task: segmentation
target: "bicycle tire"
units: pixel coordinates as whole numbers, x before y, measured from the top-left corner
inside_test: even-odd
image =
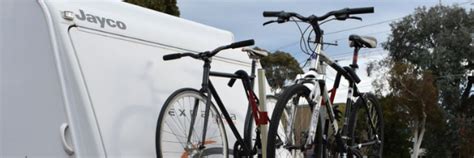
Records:
[[[226,134],[221,117],[214,104],[211,103],[210,116],[207,130],[205,148],[199,150],[198,145],[202,140],[202,130],[204,119],[204,114],[206,102],[206,96],[197,90],[190,88],[184,88],[176,91],[170,95],[165,102],[161,110],[158,118],[156,134],[155,136],[156,150],[157,157],[221,157],[228,157],[229,152]],[[192,134],[191,144],[187,144],[187,138],[189,131],[191,118],[188,118],[188,116],[192,117],[192,112],[197,99],[198,102],[199,100],[194,127],[199,127]],[[175,142],[170,139],[176,138]]]
[[[250,138],[245,138],[250,140],[248,141],[252,143],[250,144],[252,149],[254,148],[255,141],[256,139],[255,130],[255,121],[253,117],[254,116],[250,114],[250,119],[245,122],[245,124],[249,126],[249,131],[248,137]],[[267,113],[269,117],[270,121],[271,119],[271,115],[278,99],[277,98],[276,96],[270,95],[266,95]]]
[[[313,106],[308,103],[312,103],[309,98],[310,90],[305,86],[300,84],[296,84],[287,88],[281,95],[278,100],[272,115],[268,135],[267,157],[305,157],[308,151],[314,149],[307,149],[301,148],[307,140],[304,137],[304,132],[306,132],[309,127],[311,116],[311,110]],[[287,118],[296,118],[291,122],[297,122],[296,126],[293,126],[292,131],[294,133],[290,139],[294,140],[295,144],[284,144],[285,141],[289,139],[285,135],[285,128],[288,123]],[[290,101],[299,103],[302,97],[306,102],[302,101],[303,105],[288,105],[287,103]],[[279,153],[275,153],[278,151],[283,151]],[[304,105],[305,102],[308,106]],[[303,138],[298,141],[299,138]],[[317,137],[314,139],[318,139]],[[298,117],[291,117],[296,116]]]
[[[318,158],[323,158],[327,157],[326,153],[327,155],[326,146],[323,144],[325,143],[323,139],[323,134],[322,121],[323,121],[320,116],[318,119],[319,119],[317,126],[316,134],[314,144],[314,155],[311,157]]]
[[[361,95],[367,103],[366,105],[362,99],[363,98],[358,98],[351,110],[351,114],[349,120],[349,136],[351,137],[350,144],[352,146],[374,139],[376,135],[379,137],[380,144],[374,144],[367,147],[362,147],[360,150],[362,155],[369,157],[382,157],[383,149],[384,128],[382,108],[377,100],[376,96],[370,93],[365,93]],[[370,126],[369,120],[371,120],[375,127],[376,134],[371,134],[372,128],[369,128]],[[373,118],[368,119],[368,112],[369,112]]]

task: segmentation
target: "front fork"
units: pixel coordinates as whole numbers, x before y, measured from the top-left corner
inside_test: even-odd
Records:
[[[190,128],[188,132],[189,133],[187,139],[187,149],[192,151],[187,151],[192,153],[193,151],[191,150],[195,149],[195,145],[191,143],[192,136],[195,129],[194,128],[195,121],[197,117],[199,102],[199,100],[195,98],[194,105],[191,116]],[[205,109],[204,120],[205,118],[204,122],[202,139],[200,144],[198,144],[198,149],[200,150],[205,148],[205,142],[207,130],[208,123],[210,110],[211,102],[210,100],[212,99],[208,89],[207,92],[204,94],[207,94]]]
[[[343,138],[347,133],[341,132],[339,127],[337,121],[335,117],[334,111],[332,108],[332,103],[327,91],[324,81],[314,80],[316,81],[308,85],[314,85],[313,87],[305,85],[313,91],[310,94],[310,98],[314,105],[311,116],[310,126],[308,132],[308,136],[306,140],[305,147],[307,149],[313,146],[316,134],[318,121],[319,121],[320,111],[323,102],[326,106],[326,109],[330,122],[328,122],[336,133],[338,144],[346,144],[341,141],[348,138]],[[347,157],[347,152],[342,152],[341,156],[344,158]],[[349,96],[351,96],[353,92],[349,91]],[[347,148],[347,145],[341,148]],[[321,91],[323,93],[317,93]],[[345,123],[344,126],[348,126]],[[322,98],[324,100],[322,103]],[[348,127],[343,127],[346,128]],[[345,151],[347,150],[342,150]]]
[[[327,92],[327,90],[324,83],[319,80],[316,80],[311,84],[315,86],[313,87],[306,86],[312,90],[310,98],[313,102],[314,106],[312,110],[310,125],[308,136],[308,139],[307,139],[305,144],[307,147],[312,146],[314,139],[316,134],[318,121],[319,119],[320,111],[322,104],[322,103],[326,103],[326,108],[329,118],[330,121],[333,121],[329,124],[333,124],[332,128],[333,126],[334,131],[338,131],[339,129],[338,125],[336,121],[334,111],[333,111],[331,102],[329,98],[330,98]],[[325,99],[324,102],[322,102],[322,99]]]
[[[302,84],[306,86],[311,91],[309,95],[310,103],[307,104],[314,104],[314,106],[310,106],[312,110],[310,123],[307,135],[306,140],[302,147],[307,149],[312,147],[316,134],[318,121],[319,119],[321,104],[321,88],[318,80],[311,78],[312,79],[308,79],[300,78],[302,79],[298,79],[296,84]],[[291,124],[287,126],[285,130],[286,136],[288,138],[294,138],[293,135],[294,135],[293,130],[293,119],[295,119],[296,110],[297,107],[292,107],[296,109],[294,109],[291,109],[287,121],[287,122]],[[293,144],[297,141],[295,140],[287,140],[286,144]],[[313,72],[314,73],[316,72],[312,71],[311,71],[307,73],[309,73]],[[306,73],[305,76],[307,75]]]
[[[312,112],[311,116],[310,125],[308,132],[308,136],[306,140],[305,147],[305,148],[309,148],[312,147],[313,143],[313,142],[315,139],[320,112],[321,104],[320,105],[322,97],[321,96],[321,90],[319,84],[316,80],[313,80],[311,84],[314,87],[306,86],[311,89],[310,98],[311,102],[315,105],[312,108]]]
[[[210,107],[212,103],[212,95],[210,89],[209,75],[210,71],[210,65],[211,61],[208,59],[206,59],[204,64],[203,69],[202,87],[200,91],[205,94],[206,94],[206,98],[204,120],[204,124],[203,129],[202,138],[201,142],[198,147],[200,149],[204,149],[205,147],[205,142],[210,111]],[[191,142],[192,133],[194,132],[194,126],[198,111],[197,109],[198,109],[199,102],[196,98],[192,113],[192,117],[191,119],[189,133],[187,139],[187,148],[194,149],[193,145],[194,146]]]

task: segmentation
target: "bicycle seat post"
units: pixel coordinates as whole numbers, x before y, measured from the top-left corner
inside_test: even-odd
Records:
[[[256,75],[255,76],[256,71],[255,73],[256,67],[257,62],[258,64],[258,59],[252,59],[251,68],[251,75],[250,73],[251,81],[251,85],[253,89],[254,82]]]
[[[357,63],[359,50],[362,48],[376,48],[377,44],[377,42],[376,38],[368,36],[364,36],[354,35],[354,34],[349,36],[350,46],[350,47],[354,47],[354,52],[353,61],[351,65],[349,66],[354,70],[358,68],[358,67]]]
[[[253,88],[253,83],[254,79],[256,76],[256,72],[257,64],[261,63],[260,62],[260,59],[268,55],[268,53],[267,51],[250,48],[242,48],[242,51],[247,52],[247,53],[249,57],[252,61],[251,69],[251,73],[250,75],[252,83],[251,83]]]
[[[352,64],[348,65],[354,70],[356,70],[358,67],[358,63],[357,65],[358,60],[358,56],[359,50],[362,48],[360,47],[354,47],[354,51],[353,55]]]

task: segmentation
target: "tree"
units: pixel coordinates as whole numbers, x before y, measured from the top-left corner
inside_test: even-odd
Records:
[[[416,71],[414,65],[405,63],[395,62],[389,58],[379,62],[380,65],[374,67],[373,64],[368,68],[374,69],[371,71],[378,71],[382,67],[389,67],[388,73],[383,75],[388,84],[390,92],[383,99],[384,111],[384,116],[387,115],[389,119],[384,121],[389,125],[403,127],[404,130],[390,131],[392,133],[403,136],[409,133],[412,142],[412,152],[411,157],[418,157],[423,140],[424,140],[427,129],[441,120],[441,110],[437,103],[438,91],[434,83],[434,79],[432,73],[429,71]],[[391,140],[401,144],[388,145],[391,146],[395,145],[398,147],[404,147],[401,145],[406,145],[406,140]],[[377,89],[381,89],[383,82],[378,81],[373,83],[374,87]],[[386,135],[389,141],[393,135]],[[397,157],[396,153],[392,153],[392,156]],[[400,151],[407,151],[404,149],[397,149]],[[393,150],[386,147],[389,151]],[[380,96],[380,91],[377,92]]]
[[[379,64],[388,68],[390,73],[386,78],[389,83],[389,94],[395,96],[400,102],[397,106],[406,109],[407,114],[411,114],[409,123],[413,133],[414,142],[413,147],[414,152],[412,156],[416,156],[426,131],[432,131],[427,136],[434,138],[451,138],[446,143],[452,143],[449,148],[453,156],[466,157],[470,154],[464,154],[459,150],[469,146],[464,146],[462,142],[463,138],[459,138],[458,118],[465,115],[465,111],[461,110],[461,86],[466,82],[465,77],[468,72],[474,70],[474,48],[470,45],[471,41],[470,33],[474,28],[474,11],[468,12],[464,9],[456,6],[436,6],[429,9],[423,7],[417,8],[413,14],[405,17],[400,21],[391,24],[392,33],[383,47],[390,52],[389,57]],[[449,153],[442,145],[426,144],[427,152]],[[443,128],[449,131],[438,131]],[[472,120],[470,125],[465,127],[472,127]],[[439,128],[444,125],[448,127]],[[379,81],[375,83],[383,83]],[[455,129],[450,131],[447,129]]]
[[[137,5],[147,8],[157,11],[165,13],[176,16],[180,16],[179,8],[178,8],[176,0],[123,0],[126,2]]]
[[[299,64],[296,59],[295,59],[288,53],[281,51],[276,51],[261,59],[261,63],[266,72],[266,76],[271,87],[272,91],[275,91],[282,88],[286,82],[294,80],[297,74],[299,74],[303,73],[303,71],[299,66]],[[258,49],[260,48],[256,48],[254,49]]]
[[[409,64],[395,63],[389,73],[390,75],[389,84],[392,89],[392,93],[397,101],[400,112],[403,112],[407,120],[407,124],[412,133],[412,141],[413,141],[411,158],[416,158],[418,157],[425,133],[427,129],[427,123],[433,123],[440,120],[440,115],[436,115],[440,113],[437,103],[437,90],[434,84],[431,72],[416,73],[413,66]]]
[[[394,158],[409,157],[410,153],[409,149],[411,144],[409,140],[410,136],[411,136],[411,132],[408,125],[408,120],[405,116],[405,114],[400,114],[400,107],[396,105],[398,105],[398,101],[396,97],[392,95],[387,95],[380,98],[380,105],[383,105],[384,129],[386,129],[384,132],[384,136],[383,157],[390,158]]]
[[[467,85],[464,87],[464,91],[461,98],[461,104],[459,108],[459,111],[463,111],[463,113],[457,117],[456,118],[457,125],[459,130],[454,134],[457,134],[461,139],[458,146],[459,146],[458,152],[462,155],[474,155],[474,150],[473,152],[472,148],[474,144],[474,129],[473,125],[474,119],[474,95],[471,95],[471,90],[474,84],[474,76],[469,76]]]

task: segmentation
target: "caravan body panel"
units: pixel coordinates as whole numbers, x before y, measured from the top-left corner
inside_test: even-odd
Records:
[[[2,19],[1,96],[1,156],[87,157],[155,157],[155,134],[158,115],[165,100],[175,90],[184,87],[200,88],[202,68],[202,62],[190,59],[183,59],[165,62],[160,58],[167,53],[194,52],[209,50],[221,45],[233,43],[233,35],[229,32],[143,8],[122,2],[40,0],[36,1],[2,0]],[[247,106],[246,98],[241,85],[236,84],[233,88],[227,87],[228,79],[212,78],[213,81],[237,126],[242,132]],[[245,53],[238,50],[229,50],[221,53],[213,59],[212,71],[232,72],[242,69],[250,71],[250,61]],[[64,122],[70,126],[66,134],[67,143],[74,148],[74,154],[67,155],[61,142],[59,129]],[[228,129],[229,148],[233,146],[235,139]]]

